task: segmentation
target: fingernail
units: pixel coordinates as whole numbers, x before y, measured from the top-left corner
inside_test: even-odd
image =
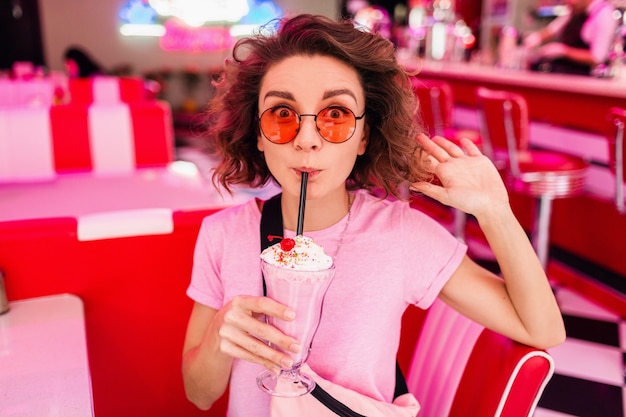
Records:
[[[301,350],[301,345],[297,343],[293,343],[295,344],[290,345],[289,350],[294,353],[299,353]]]
[[[296,315],[295,311],[290,309],[287,309],[285,312],[285,317],[288,319],[294,319]]]
[[[286,358],[282,360],[281,363],[285,368],[291,368],[293,365],[293,361],[290,359],[288,359]]]

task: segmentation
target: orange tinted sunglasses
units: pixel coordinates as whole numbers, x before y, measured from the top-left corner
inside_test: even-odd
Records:
[[[321,137],[325,140],[332,143],[341,143],[350,139],[353,135],[356,129],[357,120],[361,120],[365,116],[365,112],[360,116],[357,117],[350,109],[340,106],[330,106],[321,110],[316,114],[299,114],[291,108],[283,105],[279,105],[268,109],[262,112],[259,118],[260,129],[263,135],[270,141],[277,144],[284,144],[293,140],[297,135],[299,131],[303,116],[309,116],[314,117],[316,127]]]

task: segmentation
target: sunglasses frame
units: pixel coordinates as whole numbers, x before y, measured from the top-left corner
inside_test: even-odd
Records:
[[[364,109],[362,116],[357,116],[352,110],[347,107],[336,105],[331,105],[322,109],[316,114],[300,114],[291,107],[284,105],[277,105],[264,110],[257,118],[259,125],[259,130],[266,139],[275,144],[286,144],[291,142],[298,136],[302,122],[302,117],[305,116],[313,117],[316,129],[321,138],[330,143],[339,144],[347,141],[354,136],[357,126],[357,122],[365,117],[366,113]],[[276,142],[268,137],[263,130],[261,122],[262,117],[266,112],[275,110],[279,108],[287,108],[294,112],[298,118],[298,127],[293,138],[285,142]],[[354,129],[350,135],[345,139],[339,142],[329,140],[321,134],[319,126],[317,124],[317,119],[320,114],[326,110],[336,108],[351,113],[354,118]]]

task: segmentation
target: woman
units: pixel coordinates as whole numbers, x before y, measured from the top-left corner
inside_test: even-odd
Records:
[[[560,344],[565,337],[562,319],[546,277],[526,235],[512,213],[505,188],[495,167],[470,141],[463,142],[464,150],[441,137],[427,138],[415,118],[416,106],[407,73],[396,62],[392,43],[377,35],[356,29],[350,22],[339,23],[319,16],[303,15],[282,22],[276,33],[241,40],[234,49],[234,59],[226,63],[223,78],[209,110],[209,135],[222,159],[214,178],[227,188],[239,183],[258,187],[273,179],[281,186],[284,235],[293,238],[297,224],[299,196],[302,172],[309,172],[303,233],[322,245],[334,259],[337,274],[325,298],[323,316],[307,363],[319,376],[379,400],[391,402],[395,383],[395,364],[402,314],[410,303],[426,309],[437,296],[473,320],[521,342],[543,348]],[[195,300],[183,349],[183,375],[188,398],[200,408],[207,409],[230,388],[229,416],[269,416],[269,396],[256,387],[255,377],[265,368],[275,371],[290,364],[289,356],[269,346],[268,342],[294,353],[303,348],[292,338],[260,320],[264,315],[293,320],[293,309],[262,296],[259,251],[260,202],[253,201],[206,217],[197,240],[192,278],[187,294]],[[466,247],[433,220],[400,199],[402,187],[409,181],[411,188],[476,217],[501,266],[504,280],[477,265],[466,254]],[[397,198],[380,199],[368,191],[377,190]],[[430,181],[434,174],[440,182]]]
[[[531,69],[547,72],[587,75],[592,75],[594,67],[608,63],[613,43],[617,36],[618,20],[614,18],[615,10],[611,3],[605,0],[566,0],[566,4],[569,8],[569,13],[559,16],[542,29],[528,35],[524,40],[524,45],[531,50]]]
[[[69,78],[84,78],[103,74],[103,69],[88,53],[79,47],[74,46],[67,49],[64,54],[64,63],[67,74]]]

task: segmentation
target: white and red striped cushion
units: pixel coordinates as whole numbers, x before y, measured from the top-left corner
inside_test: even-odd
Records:
[[[55,175],[54,162],[52,150],[53,145],[50,135],[50,124],[49,109],[45,107],[26,108],[21,106],[12,108],[0,109],[0,182],[40,181],[53,179]]]
[[[77,78],[69,80],[68,86],[71,102],[75,104],[107,103],[120,102],[131,103],[148,99],[145,86],[145,82],[142,78],[132,77],[95,76],[88,78]]]
[[[473,347],[483,327],[459,314],[444,303],[437,299],[427,313],[411,362],[407,377],[407,385],[422,406],[420,417],[448,417],[453,401],[456,390]]]
[[[122,101],[122,97],[130,95],[118,90],[123,83],[118,79],[108,77],[86,84],[94,87],[95,96],[99,101],[85,102],[76,102],[48,107],[13,107],[0,109],[0,183],[53,179],[57,173],[90,172],[97,174],[113,174],[131,171],[139,167],[163,166],[174,160],[174,145],[171,109],[166,102],[155,100],[142,100]],[[129,83],[132,91],[137,89],[136,83]]]
[[[83,215],[78,218],[77,229],[77,237],[79,241],[87,241],[116,238],[138,236],[168,234],[172,233],[174,229],[173,210],[169,208],[145,208],[143,209],[110,211]]]
[[[478,324],[461,315],[438,298],[428,312],[421,331],[407,376],[407,385],[422,406],[419,417],[505,417],[532,416],[542,393],[554,370],[553,360],[547,352],[517,343]]]

